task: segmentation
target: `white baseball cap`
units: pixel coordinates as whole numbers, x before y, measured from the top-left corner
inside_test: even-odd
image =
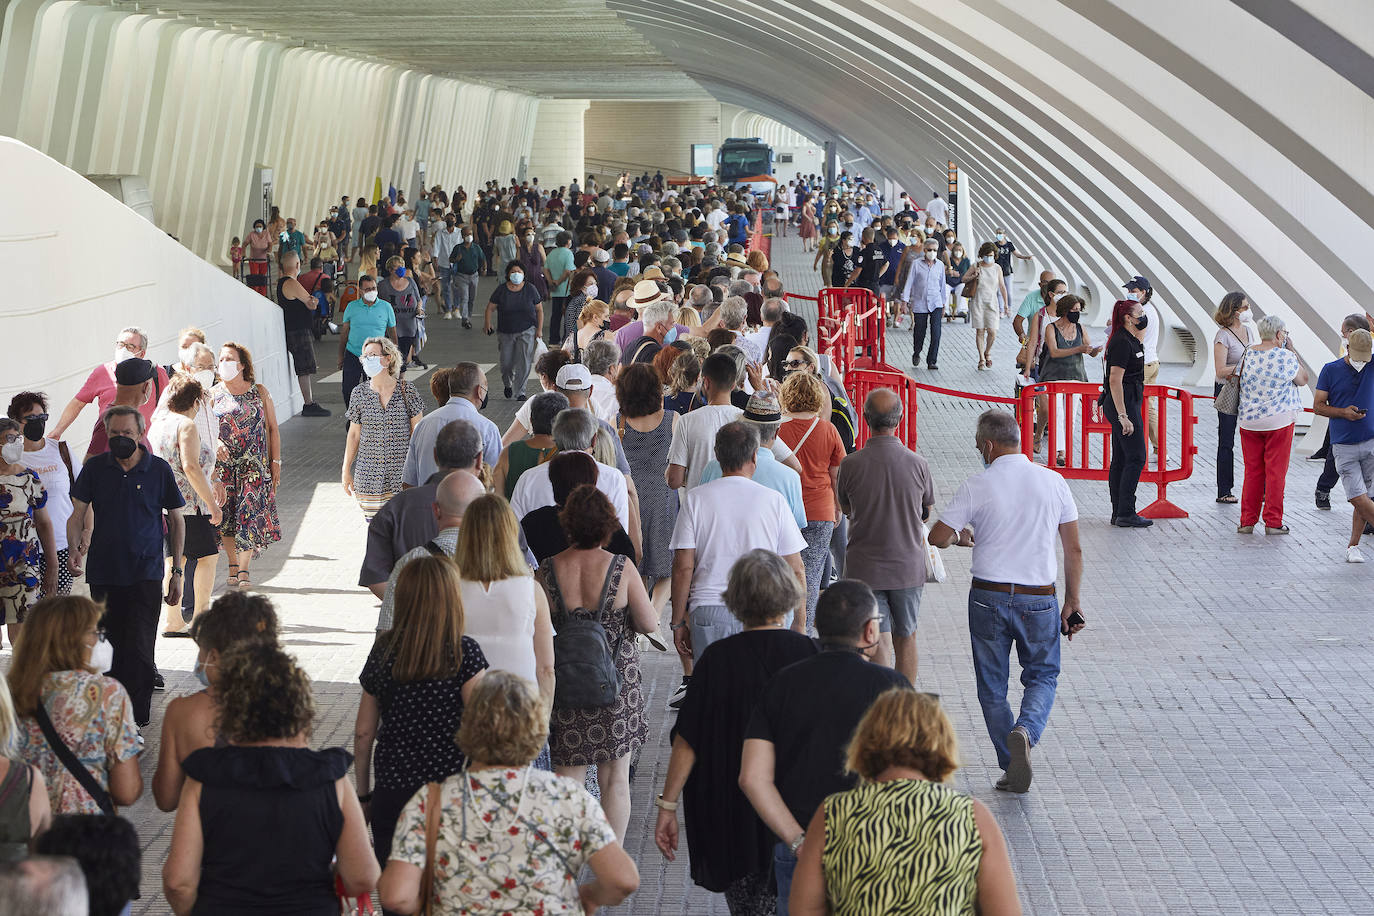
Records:
[[[588,369],[582,364],[570,363],[560,367],[556,377],[556,387],[568,391],[579,391],[591,389],[591,375]]]

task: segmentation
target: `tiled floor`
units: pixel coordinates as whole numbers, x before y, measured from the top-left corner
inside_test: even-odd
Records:
[[[1343,562],[1348,514],[1315,511],[1311,499],[1317,464],[1295,459],[1289,478],[1289,538],[1236,535],[1237,508],[1213,503],[1215,428],[1211,408],[1199,407],[1197,470],[1169,493],[1191,516],[1138,532],[1109,527],[1105,484],[1074,481],[1086,558],[1083,600],[1090,627],[1065,648],[1057,705],[1036,756],[1037,779],[1030,795],[1008,796],[991,789],[997,771],[974,692],[966,623],[967,552],[946,552],[951,580],[926,588],[921,619],[921,687],[939,692],[958,730],[964,764],[954,783],[990,805],[1006,834],[1027,914],[1374,913],[1374,814],[1369,711],[1374,706],[1373,563],[1354,567]],[[337,383],[321,384],[332,420],[293,419],[283,429],[286,474],[279,504],[286,537],[253,567],[260,590],[279,604],[287,643],[314,677],[320,713],[314,743],[350,746],[360,670],[371,640],[376,602],[356,584],[364,537],[363,516],[338,485],[344,434]],[[652,732],[638,769],[627,848],[640,865],[642,888],[621,911],[640,913],[725,913],[723,900],[690,884],[685,856],[666,864],[652,843],[653,798],[665,773],[670,718],[663,705],[679,674],[676,659],[653,652],[643,658]],[[979,402],[922,393],[919,403],[920,445],[936,474],[937,508],[980,466],[971,441]],[[961,322],[945,326],[938,373],[914,372],[947,387],[992,394],[1010,394],[1014,337],[1007,331],[998,343],[995,371],[975,372],[971,328]],[[157,891],[173,822],[146,798],[128,810],[146,844],[141,915],[168,912]],[[454,322],[431,321],[427,357],[433,365],[465,359],[495,362],[495,342]],[[812,292],[819,281],[794,237],[776,242],[775,261],[791,291]],[[170,697],[193,689],[191,644],[170,640],[157,648]],[[909,366],[910,333],[890,334],[890,362]],[[487,412],[504,428],[514,412],[514,403],[494,397]],[[148,779],[156,759],[160,697],[143,766]]]

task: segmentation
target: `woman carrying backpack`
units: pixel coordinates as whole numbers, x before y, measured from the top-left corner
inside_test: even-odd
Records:
[[[538,576],[548,596],[554,628],[555,693],[549,741],[556,772],[580,782],[585,780],[587,765],[596,765],[602,806],[619,840],[623,842],[629,817],[629,763],[648,736],[648,731],[635,634],[656,631],[658,618],[634,564],[628,557],[603,549],[619,526],[611,501],[593,485],[584,484],[573,491],[559,516],[570,546],[541,564]],[[609,684],[609,669],[613,665],[618,684]]]

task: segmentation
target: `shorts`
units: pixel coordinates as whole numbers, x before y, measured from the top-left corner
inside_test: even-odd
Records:
[[[882,590],[874,589],[877,609],[881,615],[880,632],[890,632],[897,637],[907,637],[913,635],[917,628],[917,620],[921,602],[923,586],[909,588]]]
[[[1340,478],[1345,491],[1347,500],[1352,501],[1365,494],[1374,499],[1374,438],[1356,443],[1331,443],[1331,452]]]
[[[296,377],[313,375],[317,373],[317,365],[315,356],[313,335],[310,330],[286,331],[286,347],[292,358]]]
[[[992,303],[984,303],[976,301],[970,301],[969,306],[971,325],[974,329],[986,329],[996,331],[1000,323],[998,304],[995,299]]]
[[[220,550],[220,533],[218,528],[210,523],[208,515],[197,513],[184,513],[182,517],[184,522],[183,560],[200,559],[214,555]],[[165,545],[168,556],[171,556],[170,538],[165,538]]]

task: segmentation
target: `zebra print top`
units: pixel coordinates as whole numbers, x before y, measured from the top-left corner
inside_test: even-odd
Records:
[[[916,779],[861,784],[852,790],[829,796],[824,803],[826,827],[822,866],[834,916],[881,916],[885,914],[920,914],[924,916],[959,916],[975,914],[977,879],[983,847],[975,822],[972,798],[942,784]]]

